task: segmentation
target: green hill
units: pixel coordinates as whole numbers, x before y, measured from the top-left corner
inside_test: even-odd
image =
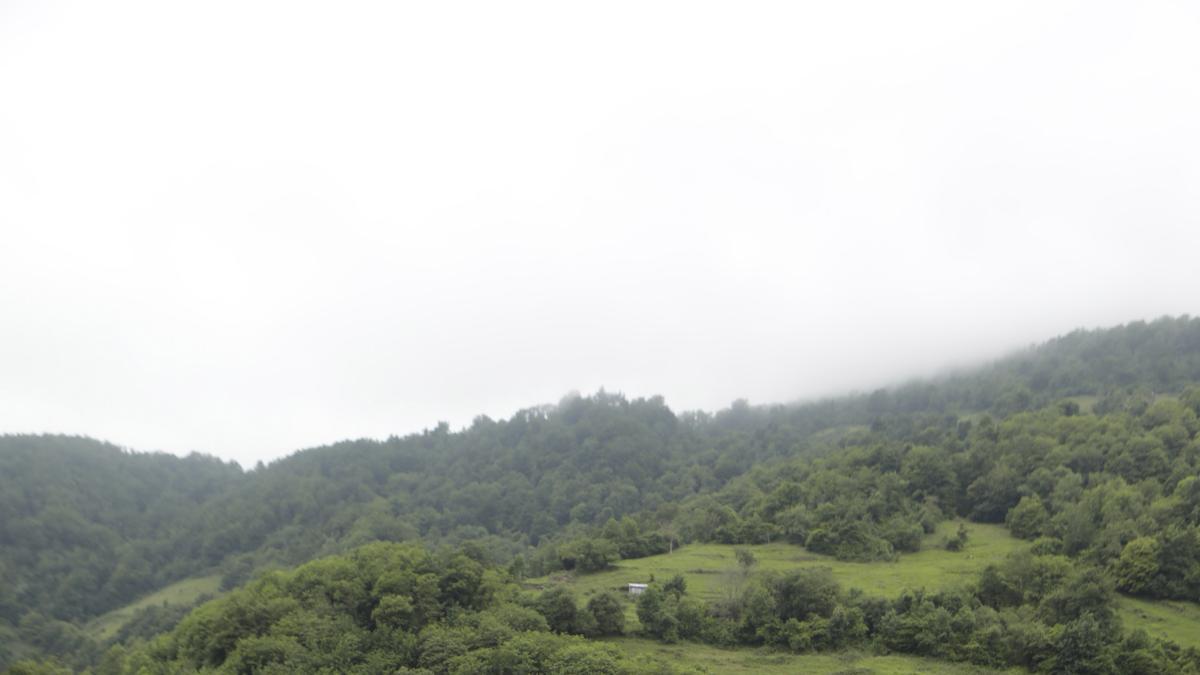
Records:
[[[1181,317],[1073,333],[974,369],[876,391],[800,404],[755,406],[740,402],[715,413],[672,411],[661,398],[634,399],[603,393],[524,410],[503,421],[482,417],[458,432],[442,424],[419,434],[309,449],[251,471],[207,457],[134,453],[88,439],[53,436],[0,436],[0,573],[9,583],[0,586],[0,664],[31,653],[59,654],[78,667],[95,662],[113,631],[83,630],[93,620],[173,583],[200,576],[221,577],[220,588],[232,588],[271,568],[293,566],[375,541],[415,541],[466,549],[479,558],[530,576],[640,563],[685,541],[694,552],[706,545],[760,546],[767,566],[776,552],[803,549],[836,569],[877,569],[876,591],[956,576],[954,561],[969,559],[937,548],[951,520],[969,520],[968,548],[1005,528],[1044,555],[1061,555],[1098,573],[1132,598],[1129,622],[1168,637],[1200,593],[1200,483],[1200,423],[1200,319]],[[164,613],[145,625],[168,627],[172,617]]]

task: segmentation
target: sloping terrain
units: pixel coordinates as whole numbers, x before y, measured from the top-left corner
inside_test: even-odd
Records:
[[[885,591],[967,576],[972,547],[1016,539],[999,535],[1001,526],[1039,551],[1094,568],[1133,599],[1120,605],[1127,622],[1163,636],[1186,636],[1191,603],[1200,598],[1194,568],[1200,552],[1199,444],[1200,320],[1184,317],[1069,334],[973,370],[874,392],[797,405],[751,406],[741,402],[716,413],[675,413],[659,398],[631,400],[604,393],[525,410],[506,420],[479,419],[459,432],[442,425],[404,438],[352,441],[305,451],[250,472],[208,457],[134,453],[87,439],[50,436],[0,436],[0,573],[11,582],[0,587],[0,662],[33,653],[58,654],[78,666],[97,661],[115,621],[88,623],[172,583],[203,576],[232,588],[273,567],[289,567],[376,541],[418,541],[461,548],[530,578],[592,567],[654,564],[655,555],[688,541],[681,557],[722,550],[719,545],[757,547],[764,570],[795,552],[834,569],[839,582]],[[953,554],[940,547],[954,518],[967,520],[967,549]],[[704,598],[715,574],[699,574],[692,591]],[[719,567],[698,559],[693,570]],[[146,623],[168,627],[169,615]]]

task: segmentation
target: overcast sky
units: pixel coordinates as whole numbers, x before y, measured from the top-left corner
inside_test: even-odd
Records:
[[[1194,2],[676,3],[77,2],[0,2],[0,431],[84,433],[141,450],[201,451],[249,463],[344,438],[409,433],[445,420],[455,426],[602,387],[634,396],[662,394],[675,410],[794,400],[872,387],[988,357],[1067,331],[1200,310],[1200,7]]]

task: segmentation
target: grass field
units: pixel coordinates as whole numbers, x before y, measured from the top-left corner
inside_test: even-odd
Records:
[[[89,622],[84,629],[85,633],[93,639],[102,642],[115,636],[120,629],[139,610],[145,607],[162,604],[175,605],[191,605],[203,594],[218,594],[221,579],[219,575],[186,579],[170,585],[137,600],[130,604],[104,614]]]
[[[1021,671],[995,671],[964,664],[957,664],[929,659],[896,655],[879,656],[854,652],[826,654],[790,654],[750,648],[727,650],[705,645],[692,643],[665,645],[646,639],[625,637],[605,641],[620,647],[625,653],[635,656],[644,655],[685,667],[698,668],[701,672],[729,674],[788,674],[801,673],[817,675],[850,674],[860,675],[961,674],[978,674]]]
[[[921,552],[901,555],[896,562],[859,563],[838,561],[832,557],[811,553],[799,546],[783,543],[741,547],[752,551],[758,560],[753,573],[810,566],[828,566],[845,589],[859,588],[868,594],[892,597],[905,589],[925,588],[933,590],[969,583],[985,565],[1002,560],[1006,555],[1026,545],[998,525],[967,523],[969,538],[965,550],[955,553],[944,550],[940,543],[956,532],[959,521],[941,523],[936,532],[926,537]],[[692,544],[670,553],[639,559],[618,561],[610,570],[586,575],[561,574],[529,580],[530,585],[544,586],[556,583],[568,583],[583,597],[605,589],[622,590],[628,582],[662,581],[681,573],[687,580],[689,594],[708,600],[719,599],[730,585],[736,583],[739,572],[732,545]]]
[[[939,544],[958,529],[958,521],[942,523],[934,534],[927,536],[920,552],[901,555],[896,562],[857,563],[840,561],[806,551],[803,547],[781,543],[745,547],[753,552],[758,561],[753,573],[809,566],[827,566],[846,590],[857,588],[870,595],[893,598],[903,590],[921,588],[933,590],[968,584],[988,563],[997,562],[1027,544],[1009,535],[1003,526],[967,522],[969,537],[966,549],[957,553],[945,551]],[[742,583],[734,554],[735,546],[693,543],[672,553],[618,562],[609,570],[587,575],[559,574],[528,581],[537,588],[565,582],[584,598],[602,590],[622,590],[631,582],[664,581],[679,573],[687,580],[689,594],[705,600],[716,600]],[[1118,611],[1127,630],[1145,629],[1150,635],[1172,640],[1185,647],[1200,647],[1200,603],[1151,601],[1119,596]],[[638,628],[634,604],[625,605],[629,630]]]
[[[1200,649],[1200,604],[1188,602],[1172,601],[1151,601],[1121,596],[1118,602],[1119,613],[1127,630],[1144,629],[1148,634],[1174,641],[1184,647],[1194,647]]]

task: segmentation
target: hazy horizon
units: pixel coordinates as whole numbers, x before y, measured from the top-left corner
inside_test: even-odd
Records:
[[[100,438],[85,432],[64,432],[60,430],[20,431],[0,431],[11,434],[57,434],[89,437],[135,452],[165,452],[179,456],[185,456],[194,452],[216,456],[224,460],[238,462],[245,470],[253,469],[258,461],[267,464],[305,450],[328,446],[343,441],[364,439],[383,440],[392,436],[402,437],[431,430],[443,422],[449,425],[452,431],[460,431],[470,426],[474,419],[482,415],[497,420],[508,419],[521,410],[557,404],[573,396],[589,397],[601,393],[621,395],[629,399],[648,398],[662,395],[652,392],[630,393],[601,387],[587,391],[569,390],[553,400],[531,401],[499,413],[478,412],[452,422],[445,418],[439,418],[409,429],[396,431],[377,436],[352,434],[290,449],[269,457],[261,457],[248,461],[195,449],[149,448],[135,447],[111,438]],[[834,391],[818,392],[802,397],[783,400],[746,401],[752,406],[805,405],[827,399],[864,394],[881,389],[892,389],[916,382],[929,381],[951,376],[983,367],[1029,348],[1034,347],[1072,332],[1066,331],[1032,343],[1012,347],[990,356],[944,363],[925,372],[902,375],[889,380]],[[745,398],[736,398],[710,408],[681,408],[664,396],[664,404],[676,414],[699,412],[711,414],[728,408],[735,402]],[[1143,319],[1136,319],[1109,326],[1081,326],[1071,330],[1089,330],[1099,328],[1110,328],[1139,321],[1150,322],[1162,316]]]
[[[213,2],[200,5],[0,1],[0,297],[0,433],[70,433],[102,438],[141,451],[204,452],[247,465],[338,440],[415,432],[444,420],[455,426],[602,388],[634,397],[660,395],[676,410],[717,410],[737,399],[778,404],[866,390],[987,360],[1074,330],[1200,312],[1200,164],[1199,7],[1086,3],[841,3],[829,6],[612,3],[589,9],[550,3],[407,5]]]

